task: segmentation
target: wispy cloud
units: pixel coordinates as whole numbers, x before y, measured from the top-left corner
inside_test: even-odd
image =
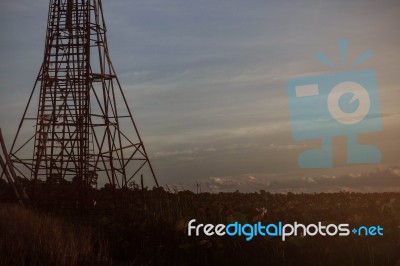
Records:
[[[241,190],[242,191],[253,191],[264,190],[272,192],[291,192],[300,193],[350,191],[361,192],[382,192],[387,191],[400,192],[400,167],[390,167],[392,168],[378,169],[377,171],[368,173],[354,173],[338,176],[333,175],[309,176],[289,180],[277,175],[269,175],[246,174],[238,176],[211,177],[207,180],[202,181],[204,186],[210,188],[212,192],[229,191]]]

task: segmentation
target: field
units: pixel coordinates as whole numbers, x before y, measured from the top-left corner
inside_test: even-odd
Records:
[[[119,192],[125,196],[121,201],[118,209],[108,208],[105,203],[98,202],[89,210],[53,210],[49,211],[26,209],[10,204],[0,204],[0,264],[7,265],[203,265],[400,265],[400,193],[379,193],[363,194],[359,193],[273,194],[263,191],[245,194],[240,192],[214,194],[206,193],[197,194],[187,191],[172,193],[160,189],[144,190],[135,189]],[[280,237],[268,237],[256,236],[250,241],[246,241],[245,236],[187,236],[187,223],[192,219],[197,219],[196,223],[226,224],[237,221],[241,223],[276,223],[280,221],[287,223],[299,222],[306,224],[322,222],[323,224],[336,223],[349,223],[351,228],[362,226],[375,226],[380,225],[383,229],[383,236],[359,236],[352,234],[348,236],[305,236],[289,237],[283,242]]]

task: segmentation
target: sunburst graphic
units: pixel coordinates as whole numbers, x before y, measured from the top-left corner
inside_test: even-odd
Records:
[[[346,65],[347,49],[348,45],[348,41],[345,39],[341,39],[339,42],[340,51],[341,65]],[[336,68],[338,66],[324,54],[320,52],[316,52],[316,58],[321,62],[326,65],[332,68]],[[359,65],[372,56],[372,50],[368,49],[350,66],[354,67]]]

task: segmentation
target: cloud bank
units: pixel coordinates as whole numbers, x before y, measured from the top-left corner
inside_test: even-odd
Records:
[[[400,192],[400,167],[391,167],[384,169],[377,169],[376,171],[368,173],[355,173],[339,176],[329,175],[325,175],[313,177],[305,177],[288,180],[279,179],[281,176],[250,175],[252,174],[238,176],[220,177],[211,177],[207,180],[202,180],[203,187],[213,192],[225,192],[238,190],[243,191],[257,191],[262,190],[281,193],[287,192],[302,193],[325,192],[351,191],[354,192]]]

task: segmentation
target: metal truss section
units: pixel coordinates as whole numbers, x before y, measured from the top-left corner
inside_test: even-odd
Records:
[[[140,175],[144,173],[158,185],[153,169],[112,63],[108,51],[106,31],[101,0],[50,0],[44,59],[22,118],[10,152],[10,157],[20,176],[30,180],[33,184],[31,193],[34,199],[36,188],[44,183],[55,184],[70,182],[82,193],[94,187],[100,179],[116,188],[128,187]]]

